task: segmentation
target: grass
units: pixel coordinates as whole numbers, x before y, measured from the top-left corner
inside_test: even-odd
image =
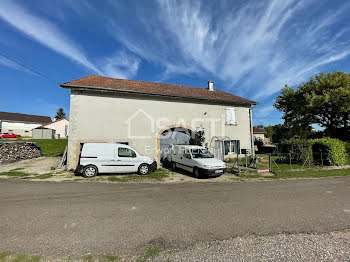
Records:
[[[0,175],[1,176],[20,177],[23,177],[31,175],[31,174],[20,171],[21,170],[24,168],[17,168],[12,170],[11,170],[7,172],[1,172]]]
[[[52,177],[54,175],[50,173],[46,173],[48,174],[37,175],[35,178],[36,179],[47,179]]]
[[[34,142],[38,144],[41,148],[43,155],[51,157],[55,156],[59,156],[63,155],[66,146],[68,142],[68,139],[26,139],[10,140],[5,139],[0,141],[5,141],[24,142]]]
[[[295,178],[320,177],[341,176],[345,176],[350,175],[350,169],[339,169],[327,170],[323,170],[317,169],[319,170],[312,170],[292,171],[285,171],[276,173],[275,175],[270,177],[265,178],[272,179]]]
[[[136,260],[138,262],[144,262],[150,259],[152,259],[156,257],[159,253],[160,252],[160,248],[157,246],[152,245],[152,246],[147,247],[146,251],[145,251],[144,255]]]
[[[0,261],[20,262],[40,262],[42,258],[41,256],[31,256],[24,254],[13,254],[9,252],[0,252]]]
[[[163,168],[160,168],[151,173],[146,175],[141,175],[133,174],[122,176],[112,176],[108,177],[108,180],[114,182],[122,182],[137,181],[150,180],[148,179],[154,180],[161,181],[165,178],[169,176],[169,174],[167,170]]]

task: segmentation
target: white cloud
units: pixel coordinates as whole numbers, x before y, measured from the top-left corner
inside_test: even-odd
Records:
[[[1,0],[0,17],[15,28],[32,39],[61,55],[62,55],[79,64],[82,65],[90,71],[101,75],[118,76],[133,76],[137,71],[139,62],[136,61],[134,57],[127,58],[127,53],[123,53],[123,57],[111,57],[107,58],[99,65],[90,60],[81,47],[64,33],[61,29],[45,18],[36,16],[13,1]]]
[[[142,15],[146,7],[142,5],[133,6],[136,10],[137,16],[131,18],[137,25],[132,28],[124,29],[116,22],[112,23],[114,35],[126,48],[148,61],[164,67],[165,77],[174,74],[197,74],[202,77],[208,75],[214,76],[224,81],[226,90],[238,93],[233,89],[234,85],[240,95],[262,99],[266,99],[277,92],[286,84],[292,85],[304,80],[323,66],[343,59],[349,55],[348,47],[350,40],[345,38],[347,30],[346,24],[339,24],[340,19],[346,19],[346,15],[350,5],[345,3],[340,6],[333,6],[334,10],[315,0],[295,0],[245,1],[240,4],[233,4],[229,1],[218,2],[208,2],[173,0],[158,0],[156,5],[152,8],[152,18],[147,19]],[[336,32],[340,33],[335,37]]]

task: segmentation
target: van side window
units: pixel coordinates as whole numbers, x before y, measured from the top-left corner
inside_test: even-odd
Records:
[[[136,153],[133,150],[126,148],[119,147],[118,150],[118,156],[121,157],[136,157]]]
[[[186,150],[183,155],[185,158],[191,159],[191,155],[190,152],[189,152]]]

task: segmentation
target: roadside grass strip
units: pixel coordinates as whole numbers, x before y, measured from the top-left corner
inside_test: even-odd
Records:
[[[27,173],[20,171],[24,168],[17,168],[12,170],[11,170],[7,172],[2,172],[1,171],[0,176],[17,177],[22,177],[31,176],[32,174]]]
[[[15,254],[8,252],[0,252],[0,262],[39,262],[43,259],[42,258],[41,256],[31,256],[24,254]]]
[[[47,179],[52,177],[53,175],[54,174],[48,173],[46,174],[38,175],[33,178],[38,179]]]
[[[133,174],[121,176],[112,176],[108,177],[108,180],[114,182],[122,182],[139,181],[141,182],[145,180],[154,180],[161,181],[169,176],[169,171],[163,168],[160,168],[151,173],[146,175],[141,175]]]
[[[274,176],[266,177],[268,179],[275,179],[294,178],[304,178],[309,177],[313,178],[322,177],[341,176],[345,176],[350,175],[350,169],[342,169],[324,170],[319,169],[315,170],[309,170],[293,171],[289,171],[285,170],[282,172],[277,172]]]

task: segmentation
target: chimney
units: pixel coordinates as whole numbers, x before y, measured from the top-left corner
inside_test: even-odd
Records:
[[[208,90],[210,91],[214,91],[214,89],[213,85],[214,85],[212,81],[210,79],[208,82]]]

